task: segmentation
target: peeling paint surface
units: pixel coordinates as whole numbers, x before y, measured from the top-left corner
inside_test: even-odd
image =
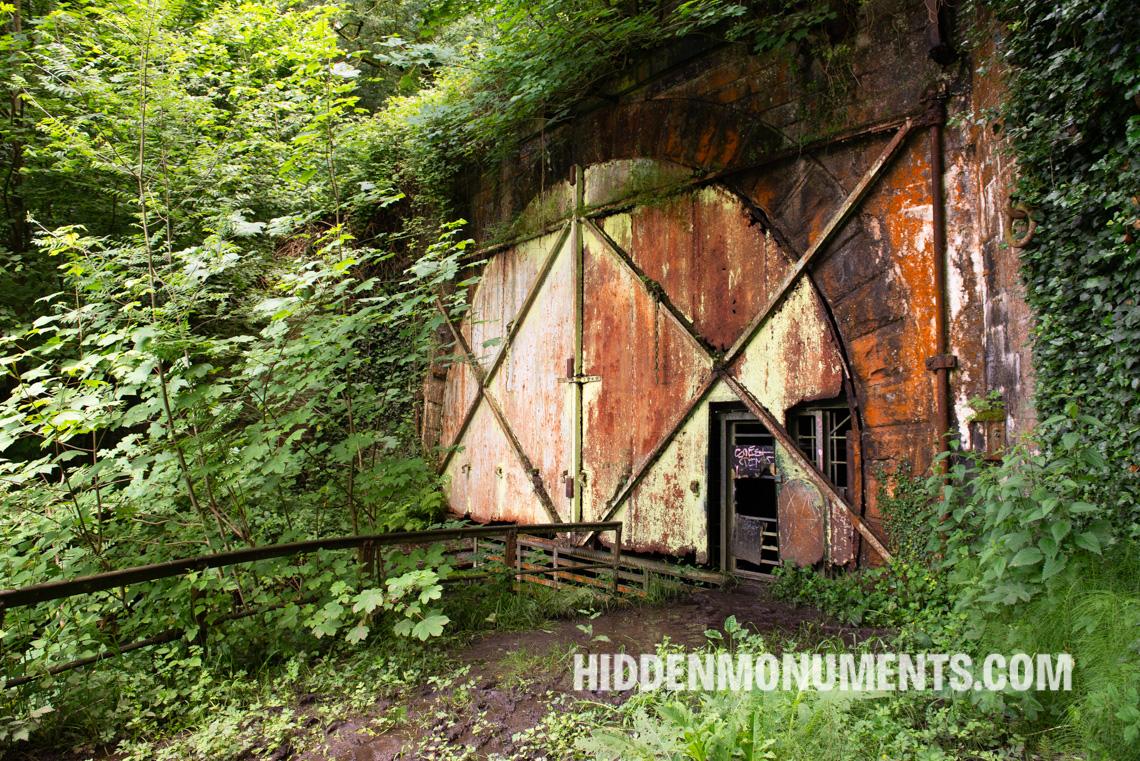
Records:
[[[583,330],[584,374],[600,377],[600,381],[583,385],[583,467],[585,478],[583,517],[589,521],[604,515],[608,503],[637,467],[661,440],[694,397],[707,370],[704,357],[631,272],[595,235],[591,234],[585,238],[584,269],[585,311]]]
[[[854,526],[845,508],[829,499],[829,519],[827,523],[827,549],[828,559],[831,564],[842,566],[851,563],[855,558],[856,539]]]
[[[734,369],[734,374],[768,410],[782,420],[789,409],[804,401],[838,397],[842,389],[843,364],[839,349],[828,330],[824,308],[808,282],[801,280],[777,310],[747,346]]]
[[[490,392],[499,403],[524,451],[539,474],[562,519],[571,520],[571,503],[564,495],[563,475],[572,468],[573,444],[573,385],[564,381],[566,361],[574,353],[574,287],[572,246],[568,240],[558,255],[537,297],[509,347],[504,361],[491,381]]]
[[[707,508],[708,486],[707,460],[709,448],[709,407],[705,402],[684,425],[630,496],[622,513],[626,522],[624,529],[633,545],[645,550],[683,556],[693,554],[697,562],[707,562],[708,532]]]
[[[626,521],[625,544],[629,550],[700,556],[707,546],[709,403],[738,401],[728,387],[718,383],[681,424],[711,365],[654,294],[659,294],[714,348],[728,347],[765,303],[793,257],[808,249],[890,138],[890,126],[908,117],[922,118],[928,87],[941,73],[927,56],[925,7],[912,3],[892,11],[892,24],[881,24],[873,3],[860,11],[850,62],[854,84],[824,100],[811,95],[803,74],[781,56],[754,56],[738,47],[655,52],[625,72],[590,110],[535,134],[509,161],[469,185],[474,235],[487,242],[503,232],[532,234],[574,214],[575,195],[583,193],[584,213],[623,249],[645,282],[586,231],[583,417],[573,419],[574,384],[560,384],[576,317],[567,304],[562,260],[514,344],[490,389],[561,515],[570,501],[559,478],[572,460],[574,428],[583,426],[583,519],[600,518],[630,479],[643,475],[616,516]],[[801,401],[837,397],[848,379],[859,413],[855,504],[877,530],[877,473],[908,461],[921,472],[935,449],[934,375],[924,364],[936,348],[929,125],[916,126],[865,198],[811,265],[813,289],[799,283],[729,371],[779,419]],[[958,432],[963,432],[969,398],[997,388],[1008,403],[1010,436],[1032,425],[1031,317],[1018,280],[1018,256],[1001,239],[1014,169],[1001,152],[1002,125],[959,116],[984,113],[1003,98],[1002,78],[965,69],[941,72],[950,82],[949,121],[944,130],[949,351],[959,360],[950,377]],[[479,407],[460,453],[448,465],[454,507],[461,512],[484,501],[480,520],[513,513],[547,519],[494,417]],[[496,254],[485,267],[464,332],[485,364],[499,348],[485,345],[504,335],[549,249],[553,235]],[[472,368],[455,365],[424,394],[441,434],[424,440],[449,443],[478,397]],[[845,511],[825,497],[820,512],[829,562],[846,565],[860,547]],[[982,36],[976,61],[1000,71],[999,30]],[[778,446],[785,477],[807,478]],[[575,166],[584,167],[584,188],[568,184]],[[728,190],[711,175],[724,169]],[[859,135],[832,142],[843,131]],[[681,189],[691,178],[701,189]]]
[[[552,233],[507,250],[490,259],[485,266],[479,282],[471,299],[470,318],[464,321],[463,332],[472,350],[484,368],[489,367],[507,334],[514,319],[536,280],[539,272],[559,237],[559,233]]]
[[[662,289],[696,329],[714,347],[723,351],[732,345],[755,314],[770,302],[770,295],[789,269],[788,258],[759,225],[754,225],[741,201],[722,187],[711,187],[639,208],[631,214],[605,220],[605,231],[627,251],[641,270]]]
[[[446,447],[455,444],[456,436],[468,412],[478,395],[479,383],[470,364],[457,357],[448,370],[443,392],[440,444]]]
[[[768,232],[752,224],[744,203],[722,188],[705,188],[601,218],[602,228],[623,253],[616,252],[590,229],[582,226],[583,442],[580,484],[585,521],[605,518],[632,479],[639,478],[615,513],[626,525],[622,541],[626,549],[708,560],[709,480],[708,464],[711,402],[740,401],[722,381],[692,410],[712,371],[711,361],[669,310],[671,305],[707,345],[723,350],[735,343],[756,316],[765,311],[791,264]],[[575,244],[572,235],[565,242],[488,388],[563,519],[571,519],[571,503],[563,487],[574,461],[573,383],[563,382],[574,350]],[[801,279],[746,345],[731,371],[779,419],[800,402],[840,396],[844,364],[817,290]],[[533,488],[495,418],[480,405],[448,470],[453,508],[480,520],[545,520]],[[474,346],[507,333],[544,260],[549,236],[496,258],[486,268],[464,331]],[[844,558],[853,551],[852,526],[811,487],[813,498],[805,502],[794,488],[780,499],[781,521],[787,511],[793,555]],[[470,368],[457,368],[451,392],[456,398],[474,382]],[[804,480],[806,476],[778,445],[777,450],[785,478]],[[615,184],[634,170],[610,166],[589,175]],[[840,544],[827,554],[828,536]],[[619,192],[609,186],[599,198]],[[494,352],[481,357],[487,367]]]
[[[779,492],[779,550],[781,559],[802,566],[811,566],[823,559],[825,550],[825,532],[822,505],[823,500],[818,490],[808,482],[799,478],[783,482]]]
[[[445,471],[449,503],[454,511],[462,515],[468,515],[482,522],[493,521],[514,521],[522,523],[546,523],[546,516],[534,493],[530,482],[508,440],[489,408],[484,404],[478,407],[462,441],[463,449],[451,458]]]

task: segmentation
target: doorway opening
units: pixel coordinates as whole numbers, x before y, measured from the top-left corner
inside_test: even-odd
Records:
[[[710,484],[709,517],[710,559],[719,557],[721,569],[739,576],[768,577],[780,563],[778,500],[778,477],[776,463],[776,442],[769,430],[741,405],[713,405],[711,420],[713,446],[710,455]]]

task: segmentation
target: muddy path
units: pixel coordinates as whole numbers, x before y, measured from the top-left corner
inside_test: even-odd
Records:
[[[722,590],[703,590],[662,605],[617,608],[596,617],[554,621],[542,629],[517,632],[492,632],[455,652],[455,681],[448,685],[422,685],[396,700],[379,700],[368,713],[338,721],[326,728],[324,744],[296,757],[308,761],[392,761],[396,759],[531,758],[526,736],[550,713],[584,700],[602,704],[618,704],[627,697],[618,693],[574,692],[572,678],[573,652],[650,653],[664,640],[691,648],[705,644],[707,629],[723,630],[724,619],[734,615],[740,624],[773,637],[773,649],[790,639],[805,643],[835,637],[854,642],[884,633],[875,630],[842,626],[816,612],[773,599],[764,585]],[[400,719],[393,725],[393,713]]]

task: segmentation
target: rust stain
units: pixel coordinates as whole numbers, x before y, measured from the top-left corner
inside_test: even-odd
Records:
[[[546,521],[545,513],[535,496],[532,485],[517,456],[495,418],[486,405],[481,404],[462,438],[462,449],[451,459],[445,472],[447,494],[452,510],[480,522],[499,521],[513,521],[523,523],[538,523]]]
[[[655,205],[639,207],[631,215],[606,219],[605,231],[626,250],[641,270],[661,287],[670,299],[710,344],[722,351],[732,345],[755,314],[769,302],[771,291],[777,286],[788,268],[787,260],[773,240],[758,226],[752,225],[741,203],[725,189],[711,187]]]
[[[835,565],[847,565],[855,559],[855,530],[846,509],[831,502],[828,526],[828,560]]]
[[[843,364],[839,348],[827,323],[826,314],[817,294],[807,281],[801,280],[779,308],[751,341],[733,367],[734,376],[766,407],[781,418],[791,408],[804,401],[837,397],[842,390]]]
[[[889,298],[896,300],[895,310],[904,316],[902,325],[888,325],[874,333],[851,340],[852,356],[863,358],[856,364],[865,368],[864,383],[876,392],[868,393],[863,412],[868,428],[931,418],[933,375],[925,371],[925,359],[933,354],[935,345],[932,226],[928,176],[929,171],[923,141],[912,141],[906,153],[893,163],[882,184],[864,203],[864,213],[877,219],[891,260]]]
[[[477,396],[479,384],[472,369],[466,362],[456,361],[448,369],[443,391],[440,445],[449,446],[455,444],[455,438],[463,421]]]
[[[563,476],[572,468],[573,416],[573,385],[559,381],[566,371],[566,359],[574,355],[574,290],[572,244],[569,239],[559,254],[526,318],[510,346],[504,362],[490,384],[491,393],[499,402],[519,442],[539,474],[561,517],[569,521],[571,514],[570,500],[564,497]]]
[[[705,359],[634,276],[592,233],[586,236],[584,272],[585,308],[583,335],[584,373],[602,380],[583,385],[584,419],[583,469],[586,477],[583,514],[586,519],[595,519],[606,511],[607,503],[672,426],[677,414],[693,397],[705,373]]]
[[[707,478],[706,467],[708,447],[709,412],[707,402],[693,414],[630,496],[621,514],[625,527],[622,544],[637,551],[658,552],[680,556],[693,555],[697,562],[707,562]]]
[[[528,293],[531,289],[546,258],[559,236],[556,232],[509,249],[492,258],[485,266],[479,283],[471,299],[470,311],[462,326],[462,331],[472,350],[485,369],[490,365]]]

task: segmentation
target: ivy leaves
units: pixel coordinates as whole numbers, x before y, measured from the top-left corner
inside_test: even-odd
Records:
[[[945,567],[960,592],[959,606],[997,613],[1005,606],[1028,602],[1047,590],[1076,558],[1087,554],[1098,556],[1115,543],[1131,540],[1132,525],[1117,521],[1118,505],[1129,498],[1113,489],[1114,468],[1100,452],[1108,427],[1097,419],[1080,413],[1070,404],[1069,413],[1048,419],[1039,424],[1040,435],[1054,443],[1054,447],[1035,454],[1026,444],[1011,449],[1000,466],[987,465],[966,459],[950,469],[950,485],[943,485],[937,475],[927,482],[930,493],[942,493],[948,521],[935,517],[931,523],[931,548],[938,548],[944,541]]]
[[[1032,246],[1019,252],[1028,299],[1038,318],[1035,351],[1038,406],[1044,417],[1059,413],[1072,401],[1106,421],[1105,454],[1120,466],[1114,481],[1136,485],[1134,466],[1140,454],[1140,307],[1134,296],[1140,289],[1140,163],[1140,119],[1135,98],[1140,91],[1140,52],[1135,43],[1134,9],[1126,2],[994,0],[991,4],[1009,27],[1005,52],[1013,72],[1003,110],[1019,173],[1018,198],[1032,208],[1039,225]]]

